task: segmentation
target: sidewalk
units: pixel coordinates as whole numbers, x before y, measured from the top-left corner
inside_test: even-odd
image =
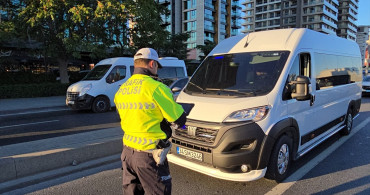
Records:
[[[0,147],[0,194],[11,190],[41,182],[49,179],[59,177],[74,172],[98,166],[104,164],[119,161],[122,148],[122,140],[123,131],[118,127],[89,132],[58,137],[4,146]],[[34,115],[41,112],[50,112],[50,114],[63,110],[70,110],[65,104],[65,96],[56,96],[54,97],[26,98],[12,99],[0,99],[0,121],[5,120],[9,120],[11,117],[16,118],[23,115]]]

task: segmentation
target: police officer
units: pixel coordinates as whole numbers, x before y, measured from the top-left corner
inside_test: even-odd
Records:
[[[171,194],[171,177],[168,164],[167,159],[161,164],[154,160],[152,152],[159,148],[168,147],[170,144],[168,139],[171,135],[172,131],[170,127],[170,123],[181,126],[185,124],[186,116],[182,106],[176,103],[169,88],[162,83],[156,80],[158,68],[163,68],[158,61],[158,54],[153,48],[142,48],[134,55],[134,73],[120,88],[117,92],[114,100],[121,119],[121,126],[124,132],[123,141],[124,146],[121,156],[123,172],[123,194]]]

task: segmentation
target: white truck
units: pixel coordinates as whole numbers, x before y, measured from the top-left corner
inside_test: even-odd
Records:
[[[362,66],[360,49],[356,42],[306,29],[281,29],[257,32],[228,38],[217,45],[201,64],[195,72],[177,98],[177,102],[181,104],[188,113],[186,126],[175,129],[171,140],[173,145],[167,160],[173,163],[210,176],[222,179],[242,182],[254,180],[264,177],[280,182],[286,177],[292,161],[297,159],[334,134],[340,132],[345,135],[351,132],[353,120],[359,113],[361,101]]]
[[[105,59],[96,64],[96,66],[80,81],[71,85],[67,90],[66,97],[66,105],[77,110],[86,109],[90,109],[97,113],[104,112],[115,106],[114,101],[114,95],[122,84],[133,74],[134,66],[134,60],[130,57],[119,57],[113,58]],[[158,74],[159,78],[171,78],[169,79],[187,77],[186,67],[184,61],[173,57],[166,57],[158,59],[163,68],[158,70]]]

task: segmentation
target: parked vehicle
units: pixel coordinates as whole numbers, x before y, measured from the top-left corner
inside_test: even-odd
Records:
[[[362,86],[362,93],[363,95],[367,95],[370,94],[370,74],[369,76],[365,76],[363,77]]]
[[[134,63],[133,58],[125,57],[118,57],[116,58],[111,58],[100,61],[82,80],[72,85],[67,89],[66,104],[73,109],[79,110],[82,109],[91,109],[95,112],[105,112],[112,107],[115,107],[114,100],[114,95],[122,84],[133,74],[134,68]],[[163,68],[158,70],[159,78],[178,78],[187,77],[187,73],[184,61],[171,57],[166,57],[164,58],[160,58],[159,60]]]
[[[353,120],[359,113],[361,101],[361,84],[362,78],[361,54],[356,42],[306,29],[279,29],[281,30],[262,31],[228,38],[217,45],[206,58],[194,73],[186,86],[180,93],[177,100],[188,113],[186,125],[174,130],[172,141],[173,146],[167,160],[171,162],[207,175],[221,179],[245,182],[265,177],[279,182],[286,178],[291,165],[291,160],[296,160],[337,132],[347,135],[351,132]]]

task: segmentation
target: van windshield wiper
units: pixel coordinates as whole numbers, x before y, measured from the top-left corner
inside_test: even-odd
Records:
[[[225,89],[209,88],[204,89],[207,91],[216,91],[220,92],[218,94],[219,96],[221,92],[230,92],[238,94],[247,95],[251,95],[252,93],[255,97],[256,95],[255,91],[242,91],[235,89]]]
[[[189,81],[188,84],[190,84],[201,90],[202,93],[205,93],[205,90],[201,87]]]

